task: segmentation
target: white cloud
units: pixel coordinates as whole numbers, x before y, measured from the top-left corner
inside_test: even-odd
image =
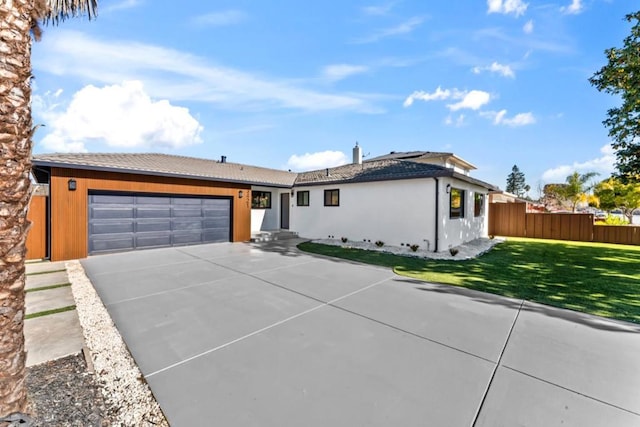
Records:
[[[463,91],[456,89],[442,89],[439,85],[436,90],[432,93],[421,91],[416,91],[407,97],[403,104],[404,108],[412,105],[415,100],[429,101],[454,100],[459,100],[459,102],[446,105],[450,111],[456,111],[462,109],[468,109],[477,110],[491,100],[491,95],[487,92],[479,90]]]
[[[285,108],[309,111],[344,110],[368,113],[378,113],[381,109],[370,104],[371,95],[328,93],[306,88],[289,80],[275,79],[213,64],[207,59],[173,49],[141,43],[126,41],[101,41],[76,31],[60,30],[51,33],[38,44],[37,58],[34,62],[34,69],[60,76],[107,84],[115,84],[129,80],[142,80],[146,90],[152,97],[177,101],[198,101],[210,103],[222,108],[234,110],[251,110]]]
[[[428,93],[423,91],[416,91],[407,97],[403,104],[404,107],[408,107],[412,105],[415,100],[429,101],[438,100],[445,100],[451,98],[453,94],[452,90],[447,89],[443,90],[439,85],[436,90],[432,93]],[[454,90],[456,93],[457,91],[455,88]]]
[[[529,34],[533,33],[534,29],[534,25],[533,20],[528,20],[524,25],[522,29],[525,34]]]
[[[482,112],[479,114],[483,117],[488,118],[492,120],[494,125],[502,125],[506,126],[515,127],[530,125],[536,123],[535,116],[530,112],[517,114],[511,118],[506,117],[508,110],[504,109],[498,112],[492,111]]]
[[[363,13],[367,15],[382,16],[388,14],[395,5],[396,2],[392,2],[382,5],[378,5],[366,6],[362,8]]]
[[[109,5],[104,8],[99,12],[105,13],[134,8],[142,4],[144,2],[141,0],[123,0]]]
[[[465,123],[465,116],[464,114],[460,114],[454,121],[454,119],[451,115],[447,116],[445,120],[445,124],[449,126],[462,127]]]
[[[192,19],[193,23],[200,26],[216,27],[232,25],[238,24],[245,20],[247,16],[245,12],[238,10],[225,10],[227,11],[214,12],[197,16]]]
[[[297,155],[295,154],[290,157],[287,163],[288,168],[295,171],[307,171],[340,166],[348,163],[350,161],[343,152],[337,151],[322,151],[324,152],[306,153],[302,155]]]
[[[387,28],[379,31],[371,35],[362,38],[356,39],[353,42],[357,44],[363,44],[376,42],[382,39],[389,37],[411,33],[424,22],[424,18],[420,17],[413,17],[394,27]]]
[[[521,0],[487,0],[488,12],[486,12],[490,14],[492,13],[511,14],[515,15],[517,17],[524,14],[528,6],[528,3],[525,3]]]
[[[583,11],[583,7],[582,0],[572,0],[571,4],[565,7],[561,7],[561,11],[566,14],[579,14]]]
[[[142,83],[138,81],[130,81],[117,85],[107,86],[100,88],[90,85],[75,93],[72,100],[64,112],[58,113],[49,110],[48,116],[51,121],[46,127],[52,131],[42,139],[42,144],[48,151],[86,151],[86,144],[95,141],[104,142],[108,147],[127,148],[173,149],[201,143],[200,134],[203,128],[186,108],[171,105],[167,100],[152,100],[144,90]]]
[[[542,176],[543,181],[550,183],[564,183],[567,176],[576,171],[580,173],[596,172],[606,178],[613,173],[615,169],[615,152],[609,143],[600,149],[601,156],[597,158],[583,162],[575,162],[570,165],[562,165],[545,171]]]
[[[466,93],[463,98],[459,102],[452,104],[448,104],[447,107],[452,111],[456,111],[462,109],[468,109],[477,110],[487,103],[491,100],[491,96],[488,92],[477,90],[473,90]]]
[[[513,70],[509,65],[505,65],[497,63],[498,62],[493,62],[491,65],[483,67],[476,66],[472,70],[475,74],[479,74],[483,71],[487,71],[499,74],[505,77],[515,78],[515,74]]]
[[[352,65],[348,64],[335,64],[327,66],[323,69],[323,74],[325,78],[331,81],[336,81],[344,79],[353,75],[367,72],[369,68],[365,66]]]

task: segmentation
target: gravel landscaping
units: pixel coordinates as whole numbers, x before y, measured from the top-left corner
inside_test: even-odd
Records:
[[[32,427],[57,426],[99,427],[108,426],[168,426],[167,421],[104,306],[78,260],[65,263],[86,345],[86,354],[78,353],[27,368],[26,382],[28,395],[27,420],[20,424]]]
[[[96,378],[102,392],[109,417],[113,426],[169,426],[151,391],[134,361],[102,302],[87,277],[79,261],[71,261],[66,264],[69,278],[76,303],[79,319],[83,329],[86,344],[89,349],[94,367]]]
[[[503,238],[480,238],[441,252],[433,252],[420,247],[414,252],[409,245],[404,246],[376,245],[375,242],[363,241],[356,241],[348,240],[344,242],[339,238],[335,239],[320,239],[311,241],[314,243],[351,248],[383,252],[398,255],[429,259],[451,260],[458,261],[473,259],[487,252],[496,245],[505,241]],[[451,254],[455,251],[455,255]]]

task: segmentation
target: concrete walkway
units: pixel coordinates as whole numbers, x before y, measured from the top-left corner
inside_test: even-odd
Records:
[[[281,426],[495,426],[499,425],[548,426],[640,426],[640,325],[614,321],[454,287],[426,283],[400,277],[385,269],[299,253],[290,241],[263,244],[222,244],[153,250],[91,258],[81,261],[172,426],[204,425]]]
[[[31,366],[80,352],[84,345],[84,339],[81,327],[75,309],[56,313],[46,314],[47,312],[76,306],[67,275],[64,262],[48,262],[26,263],[26,294],[25,299],[27,316],[39,316],[26,319],[24,328],[25,342],[27,353],[26,365]]]

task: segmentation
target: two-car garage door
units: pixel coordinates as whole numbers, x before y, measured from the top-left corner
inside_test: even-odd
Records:
[[[150,248],[220,242],[227,242],[231,240],[231,198],[218,198],[167,196],[132,194],[89,194],[89,254],[94,254]]]

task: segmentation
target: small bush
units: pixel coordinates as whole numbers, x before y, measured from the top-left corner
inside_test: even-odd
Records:
[[[346,243],[348,240],[349,239],[345,237],[341,237],[341,241],[344,243]]]
[[[628,223],[627,219],[615,216],[608,215],[604,222],[605,225],[627,225]]]
[[[419,249],[419,245],[415,244],[413,244],[409,246],[412,251],[415,252]]]
[[[495,237],[494,235],[489,235],[489,239],[493,240]]]
[[[450,248],[449,251],[452,256],[458,255],[456,254],[460,251],[456,248]]]
[[[375,242],[375,244],[377,247],[381,247],[384,246],[384,242],[379,240]]]

